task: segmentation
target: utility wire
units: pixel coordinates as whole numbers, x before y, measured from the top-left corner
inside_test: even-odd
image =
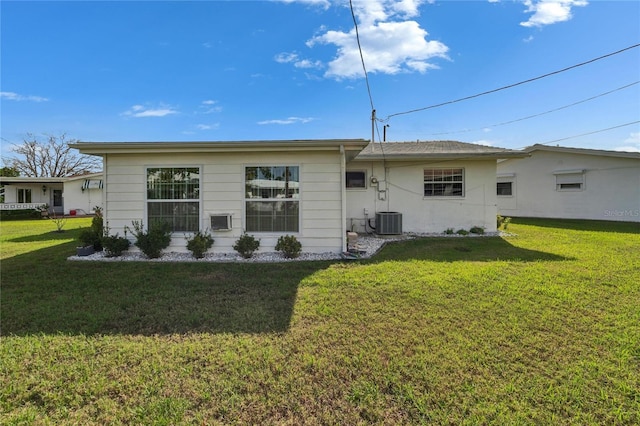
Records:
[[[590,135],[607,131],[640,123],[640,119],[636,121],[627,123],[607,128],[598,130],[577,135],[562,138],[538,144],[542,145],[546,145],[566,140],[584,136]]]
[[[619,50],[596,58],[555,71],[522,81],[487,91],[473,95],[425,107],[392,114],[388,115],[383,121],[386,121],[393,117],[418,112],[443,106],[475,98],[500,91],[508,89],[554,75],[576,68],[613,56],[624,52],[631,49],[639,47],[640,43]]]
[[[368,74],[363,56],[359,34],[357,22],[355,14],[353,7],[352,0],[349,1],[351,13],[355,28],[356,36],[357,43],[359,51],[365,78],[367,89],[371,107],[372,110],[375,110],[373,100],[369,83]]]
[[[480,130],[487,128],[497,127],[537,117],[578,105],[598,98],[630,87],[639,83],[640,83],[640,80],[621,87],[596,95],[576,102],[543,112],[500,123],[480,127],[476,128],[445,132],[432,133],[429,135],[441,135],[458,133],[462,133]]]

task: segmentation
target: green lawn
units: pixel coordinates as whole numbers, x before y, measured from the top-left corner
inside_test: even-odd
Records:
[[[78,228],[90,226],[87,219],[68,220],[65,233],[56,233],[50,220],[0,222],[2,339],[0,351],[0,420],[3,424],[469,424],[640,424],[640,225],[552,220],[514,220],[509,229],[518,236],[504,238],[453,238],[423,239],[388,245],[376,258],[360,262],[298,262],[282,264],[148,263],[71,262],[65,259],[75,251]]]

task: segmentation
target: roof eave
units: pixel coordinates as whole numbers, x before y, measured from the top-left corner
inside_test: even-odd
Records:
[[[342,146],[346,150],[359,152],[368,145],[369,141],[362,139],[332,139],[328,140],[278,140],[262,141],[180,142],[78,142],[69,145],[73,148],[78,149],[82,154],[101,155],[115,153],[183,153],[224,152],[267,151],[310,150],[339,150]]]
[[[428,160],[495,160],[511,158],[521,158],[528,157],[530,154],[523,152],[503,152],[499,153],[468,153],[454,154],[450,153],[432,154],[397,154],[385,155],[379,154],[369,155],[371,154],[357,156],[353,161],[405,161]]]

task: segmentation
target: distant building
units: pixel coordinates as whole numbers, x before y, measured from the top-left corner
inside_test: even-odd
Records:
[[[640,153],[546,146],[537,144],[525,149],[529,157],[505,159],[498,162],[497,169],[497,186],[498,212],[504,216],[584,219],[640,222]]]
[[[96,206],[102,207],[102,172],[70,177],[60,177],[56,178],[40,177],[0,177],[0,183],[3,187],[4,195],[4,202],[0,204],[0,210],[16,210],[37,208],[47,204],[51,213],[62,215],[76,214],[80,215],[93,213]]]

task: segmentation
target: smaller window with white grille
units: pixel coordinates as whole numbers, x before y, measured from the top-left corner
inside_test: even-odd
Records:
[[[424,169],[424,197],[464,197],[464,168],[438,168],[436,169]]]

